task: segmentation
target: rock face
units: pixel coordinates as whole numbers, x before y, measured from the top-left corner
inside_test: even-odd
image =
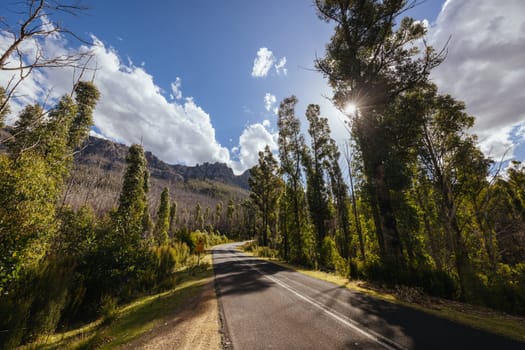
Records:
[[[153,177],[174,182],[180,182],[193,179],[198,180],[212,180],[217,181],[247,189],[249,188],[248,183],[249,171],[244,172],[242,175],[236,176],[231,169],[226,164],[220,163],[206,163],[194,166],[172,165],[163,162],[150,152],[146,152],[146,156],[151,177]],[[125,168],[125,161],[128,147],[114,142],[90,136],[87,144],[76,157],[77,162],[88,165],[96,165],[107,170],[121,170]]]

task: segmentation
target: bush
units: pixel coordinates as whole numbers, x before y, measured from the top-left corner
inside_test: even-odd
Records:
[[[415,268],[410,266],[399,267],[389,264],[385,264],[377,259],[371,259],[363,264],[356,264],[355,262],[351,264],[352,268],[357,270],[354,276],[358,276],[370,280],[385,284],[390,287],[401,285],[420,288],[426,293],[430,295],[452,299],[456,299],[458,295],[458,286],[457,279],[445,271],[437,270],[427,266]]]
[[[335,241],[331,237],[327,237],[324,238],[321,249],[321,253],[320,262],[321,268],[327,269],[333,271],[342,276],[347,277],[349,274],[349,268],[347,263],[344,258],[341,257],[337,249]]]
[[[61,317],[62,312],[67,303],[68,292],[72,278],[74,264],[68,260],[62,260],[51,257],[42,263],[42,267],[26,270],[17,283],[11,286],[5,295],[0,299],[0,329],[7,331],[0,333],[0,348],[13,348],[24,342],[34,341],[38,336],[52,334],[56,329]]]
[[[265,257],[273,259],[275,259],[279,257],[279,251],[266,246],[259,246],[256,241],[250,241],[246,243],[240,248],[244,251],[249,252],[250,252],[257,256],[261,257]]]
[[[522,263],[512,266],[505,264],[498,264],[496,271],[491,271],[488,273],[479,273],[471,278],[467,290],[469,297],[468,302],[479,304],[514,314],[525,315],[525,264]]]
[[[279,252],[276,250],[266,246],[258,246],[254,252],[254,253],[256,256],[265,257],[273,259],[275,259],[279,256]]]
[[[116,298],[110,295],[104,295],[101,299],[99,309],[99,314],[102,318],[104,324],[106,324],[110,323],[116,318],[117,312],[117,308],[118,302]]]

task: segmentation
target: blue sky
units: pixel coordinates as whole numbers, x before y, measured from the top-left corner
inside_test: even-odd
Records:
[[[91,8],[79,17],[62,17],[64,25],[87,40],[96,42],[95,60],[98,69],[95,80],[103,96],[95,115],[95,134],[128,144],[142,140],[145,147],[167,162],[190,164],[219,161],[228,163],[238,174],[255,164],[257,153],[268,142],[275,150],[276,132],[276,117],[274,110],[284,97],[295,94],[300,100],[296,112],[301,118],[305,129],[304,112],[308,103],[320,103],[322,113],[329,118],[334,136],[341,144],[348,136],[342,125],[342,117],[329,103],[330,90],[321,74],[313,70],[315,55],[322,56],[334,25],[318,20],[312,2],[308,0],[288,0],[248,1],[244,0],[206,1],[114,1],[94,0],[83,2]],[[525,27],[518,15],[525,12],[525,3],[521,0],[504,0],[496,8],[491,0],[468,1],[450,0],[428,0],[406,14],[429,23],[429,42],[440,46],[452,35],[448,60],[433,76],[442,91],[466,100],[470,112],[478,116],[479,126],[473,131],[480,134],[480,147],[495,158],[502,155],[519,157],[523,136],[523,95],[516,86],[524,83],[525,71],[515,69],[517,59],[525,57],[522,45]],[[56,96],[69,89],[75,72],[61,72],[50,70],[37,77],[24,88],[24,96],[40,96],[35,90],[53,86],[52,95]],[[56,38],[54,43],[34,43],[49,51],[78,49],[80,43],[64,38]],[[502,111],[500,99],[515,107]],[[506,49],[504,60],[493,48]],[[0,86],[9,78],[0,74]],[[500,86],[501,93],[494,96],[494,87]],[[253,65],[260,53],[258,68]],[[4,46],[10,37],[4,35]],[[29,100],[23,97],[20,106]]]

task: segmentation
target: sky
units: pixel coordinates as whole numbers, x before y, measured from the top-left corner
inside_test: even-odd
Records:
[[[333,32],[333,24],[319,20],[311,0],[223,0],[164,1],[84,0],[89,10],[77,16],[53,17],[86,41],[94,44],[91,65],[97,67],[94,80],[102,96],[94,114],[95,125],[91,134],[127,144],[139,143],[166,162],[190,165],[212,162],[227,163],[238,175],[256,164],[259,151],[268,143],[275,152],[277,147],[277,108],[280,101],[293,94],[300,100],[295,111],[306,134],[305,110],[309,103],[321,105],[321,114],[329,119],[333,136],[341,146],[349,136],[344,126],[343,117],[330,103],[331,91],[322,75],[314,70],[314,59],[324,55],[324,48]],[[525,0],[428,0],[405,14],[428,24],[427,42],[440,49],[449,39],[447,60],[431,74],[441,91],[466,102],[468,112],[476,117],[476,124],[471,131],[479,136],[479,145],[486,154],[496,160],[525,158],[525,21]],[[69,91],[79,72],[71,69],[51,69],[35,73],[19,87],[19,97],[11,103],[13,112],[7,122],[13,123],[23,105],[46,98],[48,102]],[[34,52],[36,45],[49,55],[87,49],[86,45],[67,36],[56,35],[43,41],[28,42],[23,48],[27,53]],[[13,25],[18,19],[15,0],[5,0],[0,5],[0,13]],[[6,31],[0,31],[0,50],[12,40]],[[0,71],[0,85],[6,85],[10,77],[9,73]]]

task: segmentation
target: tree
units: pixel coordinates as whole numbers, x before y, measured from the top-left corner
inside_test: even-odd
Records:
[[[147,203],[146,196],[148,188],[147,182],[148,176],[147,162],[145,156],[142,146],[135,144],[129,148],[126,160],[127,168],[124,176],[122,188],[119,200],[119,206],[117,210],[117,231],[123,240],[133,246],[138,246],[143,238],[145,226],[144,224],[147,211]]]
[[[23,110],[15,127],[21,133],[8,144],[8,155],[0,154],[0,237],[0,290],[8,286],[10,282],[17,279],[23,266],[27,267],[37,262],[46,254],[49,242],[57,231],[56,204],[72,165],[74,150],[68,141],[73,132],[72,126],[76,117],[91,121],[91,114],[98,97],[98,92],[92,83],[80,82],[75,90],[75,100],[68,96],[63,96],[55,107],[48,112],[48,117],[45,121],[39,117],[45,113],[40,105],[28,106]],[[85,100],[85,93],[95,97],[86,102],[86,108],[80,110],[78,101]],[[90,125],[85,124],[77,129],[85,136]]]
[[[202,207],[201,207],[200,203],[197,203],[195,207],[194,220],[194,224],[199,230],[203,230],[204,226],[204,219],[202,211]]]
[[[359,242],[359,246],[362,260],[366,261],[365,247],[364,240],[361,223],[359,218],[357,205],[357,201],[354,184],[354,176],[352,168],[352,164],[350,156],[350,153],[348,149],[348,144],[346,144],[345,155],[346,163],[347,163],[349,179],[352,204],[352,209],[354,220],[355,225],[358,236]]]
[[[178,206],[176,201],[172,201],[170,206],[169,221],[169,230],[168,230],[170,237],[174,238],[173,237],[173,233],[175,229],[175,225],[176,225],[178,221],[177,212],[177,206]]]
[[[490,163],[476,146],[476,137],[465,132],[474,125],[474,118],[466,113],[464,103],[457,101],[450,96],[437,94],[437,87],[429,85],[427,89],[407,95],[403,110],[409,103],[417,113],[424,112],[424,122],[421,129],[422,135],[420,146],[421,171],[428,179],[433,188],[434,199],[437,205],[439,216],[454,254],[455,266],[458,274],[463,295],[467,292],[466,287],[468,275],[470,274],[470,260],[463,231],[465,227],[460,218],[470,214],[461,212],[465,206],[465,202],[476,198],[481,191],[488,185],[486,180]]]
[[[229,199],[228,201],[227,212],[227,222],[228,230],[231,234],[234,226],[234,221],[235,205],[232,199]]]
[[[400,190],[408,183],[397,175],[403,174],[403,163],[395,156],[399,148],[396,143],[397,132],[409,129],[397,123],[395,133],[389,127],[393,124],[385,123],[389,107],[400,95],[426,82],[431,69],[439,64],[444,58],[443,52],[437,53],[430,47],[426,47],[422,53],[414,43],[425,35],[425,27],[411,18],[403,18],[398,26],[395,21],[406,9],[415,5],[415,1],[402,0],[392,1],[366,0],[315,0],[319,16],[323,20],[336,22],[335,32],[327,46],[325,57],[316,61],[316,66],[327,78],[334,91],[333,103],[343,111],[348,103],[355,103],[358,108],[352,124],[352,133],[362,158],[367,190],[371,204],[382,261],[398,265],[403,262],[400,237],[396,223],[390,190]]]
[[[281,181],[278,175],[278,164],[267,144],[263,152],[259,152],[258,165],[254,166],[250,171],[249,185],[251,190],[250,197],[257,208],[263,224],[261,230],[262,235],[261,244],[268,247],[268,235],[275,232],[275,226],[270,224],[276,216],[278,200],[282,186]]]
[[[308,207],[312,221],[316,231],[316,236],[317,262],[321,260],[321,252],[324,239],[327,234],[328,229],[327,225],[330,218],[329,201],[329,192],[326,184],[328,163],[328,159],[330,151],[330,131],[327,119],[320,117],[320,106],[311,104],[307,106],[306,117],[309,123],[308,133],[311,139],[311,148],[304,147],[304,152],[302,161],[305,169],[307,181],[307,193]]]
[[[154,239],[157,245],[165,245],[168,241],[168,234],[170,222],[170,204],[169,191],[167,187],[162,190],[159,208],[157,214],[156,223],[154,231]]]
[[[279,138],[278,136],[279,153],[282,173],[285,179],[286,185],[285,189],[286,193],[284,198],[291,204],[285,206],[290,212],[290,220],[286,220],[287,226],[286,232],[290,234],[290,257],[293,261],[305,263],[305,256],[302,232],[305,228],[306,223],[304,193],[301,179],[302,175],[301,168],[304,145],[304,139],[300,132],[300,122],[295,116],[295,106],[298,100],[294,95],[283,100],[280,105],[278,115]]]
[[[333,196],[337,213],[338,223],[342,233],[342,243],[339,250],[342,257],[346,259],[350,258],[350,241],[351,241],[349,212],[348,201],[349,203],[348,192],[348,187],[345,183],[339,163],[340,153],[334,140],[330,139],[329,147],[328,166],[328,172]],[[362,235],[360,229],[357,229],[361,253],[364,261],[364,244]]]

